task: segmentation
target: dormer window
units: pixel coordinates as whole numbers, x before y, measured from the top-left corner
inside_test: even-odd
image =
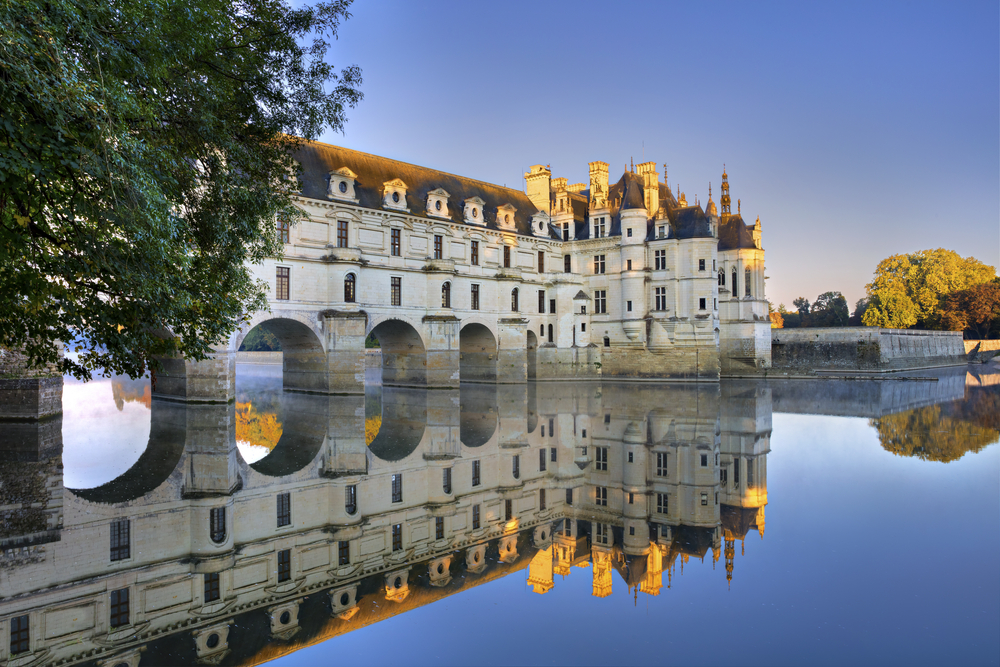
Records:
[[[484,225],[485,221],[483,217],[483,207],[485,203],[481,198],[475,196],[464,200],[464,214],[466,223]]]
[[[357,175],[347,167],[343,167],[329,173],[329,178],[328,197],[332,199],[357,203],[358,199],[356,191],[356,181]]]
[[[509,204],[504,204],[498,208],[497,215],[497,226],[503,229],[514,229],[515,225],[515,217],[516,209]]]
[[[383,207],[392,210],[408,211],[406,200],[407,185],[400,179],[397,178],[383,183]]]
[[[542,211],[540,211],[531,217],[531,230],[533,235],[541,237],[548,237],[548,233],[549,215]]]
[[[427,196],[427,213],[432,216],[445,218],[449,217],[448,208],[448,199],[451,195],[442,188],[438,188],[429,192]]]

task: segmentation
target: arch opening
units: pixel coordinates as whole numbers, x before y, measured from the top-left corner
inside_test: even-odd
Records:
[[[423,387],[427,385],[427,358],[426,351],[422,338],[415,328],[403,320],[389,319],[381,322],[368,331],[368,336],[376,341],[381,350],[382,385],[387,386],[412,386]]]
[[[527,330],[527,337],[526,353],[527,359],[527,379],[535,379],[537,375],[537,355],[538,339],[533,330]]]
[[[497,379],[497,340],[488,327],[478,323],[471,323],[464,326],[460,331],[460,378],[462,382],[488,382],[495,383]]]
[[[281,352],[282,384],[284,390],[289,391],[318,392],[323,393],[329,391],[329,376],[325,353],[320,338],[310,327],[303,323],[293,319],[279,317],[263,321],[252,328],[240,342],[238,350],[242,352]],[[259,365],[251,363],[241,365],[240,372],[256,374],[262,369],[251,369],[252,365]]]

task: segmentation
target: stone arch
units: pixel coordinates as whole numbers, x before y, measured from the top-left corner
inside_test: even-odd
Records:
[[[421,327],[409,321],[404,317],[390,317],[370,320],[366,335],[373,335],[380,342],[382,362],[382,384],[386,386],[427,386],[427,358],[426,347],[420,333]]]
[[[498,346],[496,333],[483,323],[473,321],[464,323],[460,331],[460,378],[462,382],[497,382],[497,356]]]
[[[326,352],[323,345],[324,336],[315,319],[300,313],[261,313],[253,319],[233,337],[232,350],[237,351],[248,333],[259,326],[279,339],[282,350],[282,368],[283,388],[286,390],[324,393],[329,391],[329,371],[327,367]]]

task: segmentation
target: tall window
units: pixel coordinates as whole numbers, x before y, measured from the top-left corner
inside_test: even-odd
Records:
[[[291,578],[291,566],[290,549],[279,550],[277,556],[277,563],[278,567],[277,572],[277,581],[279,582],[289,581]]]
[[[470,261],[472,265],[479,265],[479,241],[471,241],[470,248]]]
[[[538,310],[539,314],[545,314],[545,290],[538,290]]]
[[[567,254],[564,257],[564,273],[571,273],[571,255]]]
[[[628,271],[632,271],[632,261],[633,260],[629,259],[626,262],[626,270]]]
[[[668,455],[664,452],[656,452],[656,476],[661,477],[666,477],[668,474]]]
[[[512,500],[510,499],[505,499],[505,520],[510,521],[513,517],[513,513]]]
[[[705,271],[706,264],[705,259],[699,259],[698,262],[698,270],[701,271]]]
[[[390,301],[392,306],[401,306],[401,277],[391,277]]]
[[[279,242],[288,244],[290,241],[290,231],[288,219],[279,219],[277,224],[278,236]]]
[[[733,462],[733,466],[734,488],[739,488],[740,480],[740,473],[741,461],[739,457],[734,457]]]
[[[356,299],[356,276],[352,273],[348,273],[345,278],[344,285],[344,301],[347,303],[354,303]]]
[[[401,503],[403,491],[402,473],[398,474],[393,474],[391,480],[391,499],[392,503]]]
[[[749,489],[754,487],[754,467],[753,465],[754,459],[748,457],[747,461],[746,472],[746,487]]]
[[[657,237],[661,239],[666,238],[666,225],[662,225],[658,227],[658,233]]]
[[[130,621],[129,598],[129,588],[122,589],[111,591],[110,596],[110,627],[115,628],[129,625]]]
[[[556,312],[556,299],[549,299],[549,313],[551,314],[555,314]]]
[[[728,468],[721,468],[719,472],[720,483],[723,487],[727,486],[728,480]]]
[[[511,308],[512,312],[519,312],[519,292],[518,288],[514,288],[511,293]]]
[[[275,298],[278,300],[289,300],[290,288],[290,267],[276,267],[276,283]]]
[[[745,269],[744,283],[745,281],[745,296],[750,298],[751,294],[751,269]]]
[[[511,264],[511,250],[510,246],[504,245],[503,248],[503,266],[506,268],[510,268]]]
[[[440,235],[434,235],[434,244],[433,248],[434,255],[434,259],[442,259],[443,255],[443,237]]]
[[[218,544],[224,542],[226,538],[226,509],[222,507],[220,508],[214,508],[210,510],[210,536],[212,541]]]
[[[607,506],[607,487],[595,487],[595,502],[597,506]]]
[[[596,524],[596,537],[595,541],[600,544],[607,545],[609,537],[609,533],[607,524]]]
[[[654,287],[655,299],[655,310],[660,311],[666,310],[666,287]]]
[[[402,542],[402,524],[394,524],[392,527],[392,552],[401,551],[403,547]]]
[[[345,490],[345,509],[348,515],[353,515],[356,513],[358,508],[357,503],[357,489],[356,485],[348,485]]]
[[[349,541],[341,540],[338,545],[338,561],[339,565],[346,565],[350,564],[350,554]]]
[[[30,647],[29,615],[22,615],[10,619],[10,654],[17,654],[27,652]]]
[[[733,268],[731,276],[731,293],[733,297],[738,297],[738,291],[737,272],[735,268]]]
[[[547,339],[549,343],[554,343],[553,326],[554,325],[550,324],[548,325],[547,326]]]
[[[551,448],[550,449],[550,461],[553,462],[557,462],[557,448],[553,447]]]
[[[596,451],[595,470],[600,471],[608,471],[608,448],[604,447],[596,447]]]
[[[512,458],[512,474],[515,479],[519,479],[520,473],[520,459],[519,455],[514,455]]]
[[[607,303],[606,290],[596,290],[594,294],[594,302],[595,314],[605,314],[607,311]]]
[[[595,255],[594,260],[594,274],[604,274],[606,269],[606,255],[603,254],[599,255]]]
[[[539,489],[539,510],[543,512],[546,508],[546,489]]]
[[[480,518],[480,505],[477,504],[472,506],[472,526],[473,530],[477,530],[481,527]]]
[[[569,223],[562,223],[562,241],[569,241]]]
[[[443,283],[441,292],[442,298],[442,308],[451,308],[451,286],[450,282]]]
[[[545,472],[547,468],[547,462],[546,449],[542,447],[539,451],[539,472]]]
[[[445,535],[445,530],[444,517],[435,517],[435,539],[440,540],[444,539]]]
[[[549,431],[550,433],[549,438],[554,437],[554,421],[553,417],[548,419]]]
[[[121,519],[111,522],[110,547],[110,558],[111,562],[123,560],[130,558],[130,523],[129,519]]]
[[[654,266],[655,270],[666,270],[666,263],[665,250],[654,250]]]
[[[478,486],[482,480],[479,474],[480,472],[480,466],[479,459],[472,462],[472,486]]]
[[[723,287],[725,286],[725,271],[721,268],[718,273],[718,286]]]
[[[216,572],[214,573],[206,573],[204,576],[204,600],[206,603],[219,600],[221,596],[220,585],[220,574]]]
[[[662,514],[668,514],[668,498],[667,494],[661,493],[657,493],[657,505],[656,512]]]
[[[443,468],[443,492],[446,494],[452,494],[452,468]]]
[[[277,495],[276,511],[277,513],[277,526],[280,527],[291,525],[291,512],[290,493],[286,492]]]
[[[471,310],[480,310],[480,285],[474,283],[471,287]]]
[[[701,467],[707,467],[708,465],[708,455],[704,453],[700,455],[700,463]]]
[[[538,251],[538,273],[544,273],[545,269],[545,256],[544,251]]]
[[[563,531],[564,535],[568,536],[572,536],[572,519],[568,518],[564,520]]]
[[[391,235],[390,248],[392,256],[401,256],[401,230],[394,227],[391,231]]]
[[[595,218],[594,225],[594,238],[601,238],[606,236],[606,217]]]
[[[344,220],[338,220],[337,243],[338,247],[343,248],[348,247],[348,221]]]
[[[699,309],[701,310],[705,310],[706,308],[707,303],[706,302],[706,298],[700,298],[699,301]]]
[[[566,501],[565,499],[566,504],[571,506],[573,503],[573,491],[571,488],[567,488],[566,491]]]

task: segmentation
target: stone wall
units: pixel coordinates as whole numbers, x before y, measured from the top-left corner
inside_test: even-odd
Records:
[[[772,369],[778,373],[808,373],[818,371],[841,371],[884,372],[967,364],[961,332],[904,330],[867,327],[847,327],[843,328],[822,328],[776,329],[772,331]]]
[[[275,352],[265,351],[240,351],[235,353],[235,357],[236,363],[258,364],[267,365],[282,365],[282,351]]]

